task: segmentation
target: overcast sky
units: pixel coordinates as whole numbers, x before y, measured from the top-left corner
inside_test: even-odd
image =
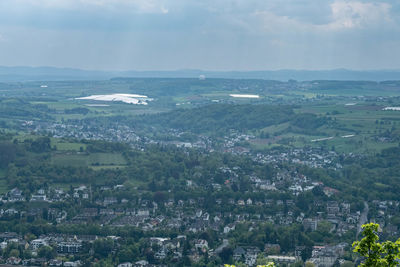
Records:
[[[97,70],[164,70],[187,69],[222,70],[328,69],[338,68],[359,69],[400,69],[400,0],[377,1],[367,0],[171,0],[0,0],[0,65],[13,66],[17,65],[70,67]]]

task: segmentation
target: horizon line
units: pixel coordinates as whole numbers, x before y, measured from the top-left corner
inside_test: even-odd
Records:
[[[355,69],[340,67],[336,68],[324,69],[301,69],[291,68],[269,69],[241,70],[224,70],[202,69],[193,68],[183,69],[167,69],[141,70],[135,69],[115,70],[89,69],[77,67],[73,67],[47,66],[43,65],[39,66],[19,65],[12,65],[14,66],[6,65],[0,65],[0,68],[33,68],[31,69],[49,68],[63,70],[75,70],[93,72],[268,72],[291,71],[304,71],[308,72],[319,71],[340,71],[367,72],[400,72],[400,69],[387,69],[383,68],[377,69]]]

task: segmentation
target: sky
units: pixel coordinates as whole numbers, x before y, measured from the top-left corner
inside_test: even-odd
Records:
[[[312,70],[344,68],[360,70],[381,69],[400,69],[400,0],[369,0],[0,0],[0,66],[44,66],[67,67],[95,70],[170,70],[191,69],[214,70],[258,70],[303,69]]]

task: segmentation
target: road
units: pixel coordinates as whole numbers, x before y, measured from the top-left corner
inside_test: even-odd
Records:
[[[364,202],[364,209],[360,216],[360,218],[359,222],[357,226],[357,239],[362,229],[361,226],[366,223],[367,223],[368,219],[368,216],[369,208],[368,204],[365,200]]]
[[[223,248],[227,247],[228,245],[229,247],[229,243],[228,239],[223,239],[223,243],[217,248],[215,250],[215,254],[220,254],[218,253],[222,252]]]

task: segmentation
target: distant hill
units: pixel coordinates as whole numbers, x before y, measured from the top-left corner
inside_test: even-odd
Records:
[[[0,82],[9,82],[32,81],[50,81],[73,80],[97,80],[108,79],[118,74],[113,74],[109,72],[95,71],[90,71],[77,69],[67,68],[43,67],[25,67],[27,66],[10,67],[0,66]]]
[[[124,72],[124,77],[150,77],[173,78],[196,78],[203,74],[207,78],[247,79],[262,79],[271,80],[286,81],[291,79],[300,81],[323,80],[349,80],[360,81],[358,80],[372,81],[400,80],[400,70],[385,70],[363,71],[358,71],[343,69],[338,69],[334,70],[323,70],[319,71],[309,70],[287,70],[265,71],[213,71],[191,70],[163,71],[132,71]]]
[[[145,115],[133,118],[131,123],[144,126],[149,125],[165,128],[170,128],[204,134],[208,133],[212,135],[226,135],[231,129],[239,131],[258,130],[271,125],[274,125],[289,121],[295,115],[291,106],[246,105],[215,104],[192,109],[178,109],[170,112],[157,114]]]
[[[315,134],[317,129],[324,125],[328,125],[329,121],[326,117],[319,117],[314,114],[308,113],[304,113],[296,114],[293,110],[293,106],[283,105],[257,105],[247,104],[241,105],[219,104],[213,104],[191,109],[177,109],[169,112],[153,114],[140,115],[130,119],[130,123],[141,128],[149,126],[164,129],[176,129],[182,131],[187,131],[198,134],[205,134],[213,136],[224,136],[232,130],[246,133],[250,130],[259,130],[272,125],[278,125],[283,123],[287,123],[291,132],[306,134]]]
[[[260,79],[286,81],[290,79],[301,81],[318,80],[354,80],[375,81],[400,80],[400,70],[377,70],[359,71],[343,69],[327,70],[287,70],[265,71],[213,71],[191,70],[159,71],[95,71],[67,68],[43,67],[28,67],[24,66],[14,67],[10,67],[0,66],[0,82],[35,81],[52,81],[69,80],[107,80],[116,77],[123,77],[164,78],[198,78],[201,74],[208,78],[251,79]]]

